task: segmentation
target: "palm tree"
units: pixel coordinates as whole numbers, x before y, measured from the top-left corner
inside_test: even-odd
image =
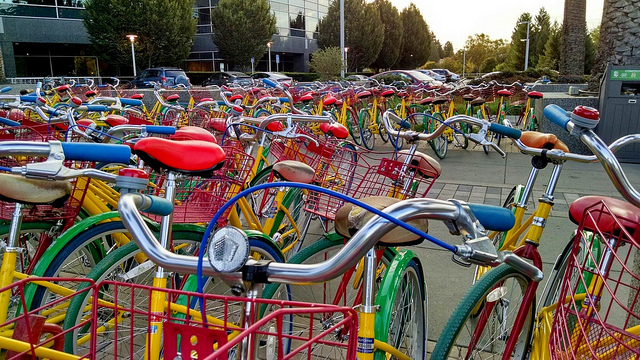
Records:
[[[640,26],[637,25],[640,21],[640,0],[605,0],[598,47],[598,51],[592,71],[589,83],[589,89],[597,91],[600,83],[600,80],[609,62],[613,65],[636,65],[640,66]]]
[[[585,47],[586,11],[586,0],[565,0],[563,25],[562,28],[562,40],[560,58],[559,71],[561,75],[569,75],[580,76],[584,75]]]

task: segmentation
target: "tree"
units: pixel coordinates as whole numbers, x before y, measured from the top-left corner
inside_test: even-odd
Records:
[[[337,78],[340,72],[342,66],[340,47],[328,47],[326,48],[317,50],[312,54],[310,64],[310,69],[318,74],[321,81],[331,80]]]
[[[605,0],[602,20],[598,35],[599,39],[598,44],[598,50],[589,82],[589,88],[593,90],[598,90],[601,77],[605,70],[608,62],[612,65],[629,65],[640,66],[640,29],[637,25],[640,11],[640,1],[636,0],[629,1],[619,0]]]
[[[598,27],[591,30],[592,31],[587,31],[585,38],[585,53],[584,74],[590,74],[594,64],[597,51],[599,33],[599,29]]]
[[[562,36],[559,69],[561,75],[584,75],[585,48],[586,20],[586,0],[565,0],[564,15],[562,29]]]
[[[463,65],[462,67],[462,62],[456,59],[457,55],[456,57],[450,57],[441,59],[440,63],[440,67],[447,69],[455,73],[461,73],[462,71]]]
[[[237,67],[248,67],[252,58],[259,59],[267,52],[267,45],[276,31],[276,20],[275,15],[271,13],[269,3],[265,0],[221,0],[212,11],[213,39],[217,46],[223,54],[230,68]]]
[[[561,36],[560,27],[558,23],[555,21],[550,30],[549,37],[545,45],[543,54],[539,58],[537,63],[536,68],[541,69],[546,69],[557,70],[559,62],[560,56]]]
[[[431,31],[430,36],[432,40],[430,46],[430,51],[429,55],[428,60],[433,61],[438,61],[442,58],[443,58],[444,51],[442,46],[439,40],[437,39],[436,39],[435,35]]]
[[[124,35],[133,34],[138,36],[136,40],[136,54],[137,64],[145,67],[169,65],[178,66],[186,59],[191,49],[196,29],[196,20],[192,17],[194,0],[177,1],[173,0],[155,0],[141,1],[119,0],[87,0],[84,5],[86,9],[83,20],[85,26],[94,51],[101,59],[119,66],[131,64],[131,55],[130,44]]]
[[[421,66],[428,60],[431,42],[431,33],[427,24],[415,4],[412,3],[402,11],[401,15],[403,27],[404,39],[402,47],[401,55],[396,67],[404,69],[412,69]]]
[[[452,43],[449,41],[447,41],[444,46],[443,49],[443,58],[448,57],[450,57],[454,55],[454,52]]]
[[[349,47],[348,56],[348,69],[354,69],[367,67],[373,63],[377,58],[382,46],[384,39],[384,31],[382,26],[380,26],[380,19],[378,11],[373,3],[369,4],[362,0],[344,0],[345,26],[345,46]],[[339,5],[339,1],[334,1],[329,8],[326,17],[320,21],[318,27],[319,31],[318,42],[319,47],[324,48],[332,46],[340,46],[339,17],[340,12]]]
[[[521,40],[527,38],[527,26],[523,23],[532,21],[530,13],[522,13],[517,21],[513,31],[505,63],[504,64],[503,70],[521,71],[524,70],[526,47],[526,42]]]
[[[380,24],[383,28],[384,38],[382,45],[384,51],[380,51],[376,59],[371,65],[373,67],[377,69],[384,69],[391,68],[398,60],[402,46],[403,36],[403,29],[400,14],[395,6],[394,6],[387,0],[376,0],[374,3],[378,11],[380,18]]]
[[[532,67],[536,67],[540,56],[544,55],[545,46],[549,38],[551,27],[550,15],[546,11],[543,6],[535,17],[532,26],[530,36],[530,63]]]
[[[470,73],[477,72],[491,72],[496,65],[505,60],[508,49],[508,46],[503,39],[493,40],[486,34],[482,33],[469,36],[465,43],[466,55],[466,72]],[[490,61],[486,60],[492,58],[494,59]],[[485,70],[490,67],[492,68],[489,70]],[[462,60],[461,56],[458,60]]]

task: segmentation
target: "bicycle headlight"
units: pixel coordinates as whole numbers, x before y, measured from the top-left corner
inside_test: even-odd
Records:
[[[233,227],[227,226],[217,230],[209,240],[208,251],[208,259],[215,271],[222,273],[229,273],[238,271],[247,261],[249,254],[249,241],[244,231]]]

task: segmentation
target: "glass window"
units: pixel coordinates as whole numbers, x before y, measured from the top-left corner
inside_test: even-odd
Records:
[[[306,24],[305,29],[309,32],[313,32],[317,31],[318,19],[316,18],[311,17],[307,17],[306,20]]]
[[[207,25],[211,24],[211,15],[210,8],[199,8],[197,11],[198,21],[198,25]]]
[[[328,6],[318,5],[318,10],[320,14],[320,17],[324,17],[328,12]]]
[[[289,26],[289,16],[287,12],[278,11],[274,11],[274,12],[276,16],[276,26],[279,27],[288,28]]]
[[[305,15],[308,17],[318,17],[318,12],[314,10],[306,9],[305,11]]]
[[[202,26],[198,26],[197,29],[197,33],[201,34],[205,34],[212,33],[211,26],[212,25],[204,25]]]
[[[287,12],[288,10],[288,6],[289,5],[280,3],[274,2],[272,2],[271,5],[271,9],[276,11],[280,11]]]
[[[82,19],[83,17],[84,9],[58,8],[59,12],[58,13],[60,18],[61,18]]]
[[[318,0],[318,4],[320,5],[329,6],[329,0]]]
[[[42,5],[55,5],[56,1],[54,0],[22,0],[18,1],[13,1],[13,3],[25,4]],[[2,2],[6,2],[8,1],[4,1]]]
[[[195,3],[195,7],[208,7],[210,6],[209,1],[210,0],[196,0]]]
[[[291,14],[290,18],[290,22],[289,27],[293,29],[305,29],[305,17],[301,12],[296,15]]]
[[[58,6],[73,7],[84,7],[84,0],[57,0],[57,2]]]
[[[290,4],[295,6],[304,7],[304,0],[289,0]]]
[[[314,1],[305,0],[305,7],[306,9],[315,10],[317,9],[317,3],[318,2]]]
[[[4,4],[0,4],[0,15],[24,16],[35,17],[45,17],[56,18],[57,15],[55,7],[30,6],[24,5]],[[54,5],[55,3],[51,4]]]

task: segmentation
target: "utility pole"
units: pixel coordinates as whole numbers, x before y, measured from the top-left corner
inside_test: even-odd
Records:
[[[521,41],[526,41],[525,58],[524,70],[525,72],[528,68],[529,48],[530,41],[529,37],[530,27],[530,21],[526,21],[522,22],[517,23],[520,24],[527,24],[527,28],[526,39],[521,39]]]
[[[340,0],[340,38],[341,60],[341,78],[345,78],[345,34],[344,11],[344,0]]]

